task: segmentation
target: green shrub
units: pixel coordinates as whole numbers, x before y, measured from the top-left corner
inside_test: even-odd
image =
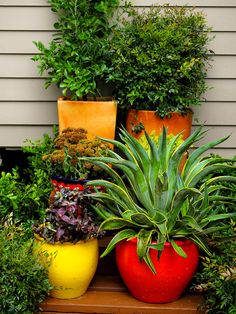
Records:
[[[12,227],[6,227],[4,228],[0,227],[0,306],[0,313],[5,314],[32,314],[39,311],[39,304],[44,300],[51,288],[47,275],[47,269],[39,263],[39,258],[32,253],[32,248],[33,240],[26,237],[23,229]]]
[[[153,110],[162,118],[172,112],[177,112],[186,114],[191,106],[200,105],[202,95],[208,89],[205,81],[207,65],[211,57],[211,53],[208,48],[210,28],[207,26],[204,14],[193,9],[181,7],[158,6],[154,6],[147,10],[142,12],[133,10],[129,10],[129,19],[125,18],[119,28],[116,28],[111,42],[112,66],[113,69],[109,77],[109,81],[114,83],[115,89],[115,95],[122,110],[132,109]]]
[[[52,10],[57,16],[57,21],[54,26],[56,32],[53,39],[47,47],[41,42],[34,42],[40,53],[34,56],[33,60],[39,63],[38,68],[41,75],[45,72],[48,72],[45,81],[46,88],[52,84],[57,84],[62,90],[64,96],[70,95],[72,99],[77,99],[86,98],[88,95],[101,96],[101,89],[99,85],[99,81],[104,79],[111,71],[109,57],[108,45],[112,27],[111,19],[119,3],[119,0],[95,0],[91,1],[83,0],[48,0]]]
[[[222,232],[213,234],[209,244],[212,249],[213,254],[209,256],[202,255],[200,268],[196,275],[192,289],[198,292],[202,292],[204,297],[204,301],[201,307],[204,309],[207,314],[232,314],[236,313],[236,257],[235,259],[236,245],[235,235],[236,229],[236,221],[233,217],[225,234],[229,238],[223,243],[218,242],[218,237],[222,237]],[[232,197],[236,198],[236,184],[233,182],[222,182],[223,187],[222,192],[226,197]],[[235,212],[235,206],[226,202],[224,205],[217,208],[220,214]],[[229,170],[231,171],[225,170],[216,171],[215,176],[222,175],[231,175],[236,176],[236,170]]]
[[[48,201],[52,186],[50,181],[51,169],[50,163],[43,161],[42,156],[51,152],[51,148],[53,140],[49,135],[45,135],[42,139],[34,142],[28,141],[28,145],[23,148],[23,152],[27,153],[28,167],[24,171],[24,175],[20,175],[19,171],[16,167],[10,173],[2,172],[0,175],[0,219],[3,219],[10,215],[14,221],[20,221],[25,222],[28,220],[36,220],[44,217],[45,209],[48,205]]]

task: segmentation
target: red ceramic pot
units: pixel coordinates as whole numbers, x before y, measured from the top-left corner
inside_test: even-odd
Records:
[[[184,250],[187,255],[187,258],[183,258],[175,252],[170,243],[166,243],[159,262],[157,259],[157,250],[150,249],[150,256],[156,270],[156,274],[153,274],[144,261],[140,262],[137,255],[137,239],[132,239],[132,240],[120,242],[116,247],[116,261],[121,276],[131,294],[136,298],[144,302],[153,303],[166,303],[178,299],[187,287],[196,271],[199,258],[199,253],[198,248],[191,240],[175,241]]]

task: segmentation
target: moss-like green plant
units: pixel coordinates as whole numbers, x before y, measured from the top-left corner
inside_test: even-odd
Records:
[[[19,227],[4,227],[0,226],[0,313],[15,314],[33,314],[39,311],[40,303],[44,301],[49,292],[52,288],[48,279],[47,268],[39,263],[39,256],[33,254],[33,240],[26,237],[23,230]]]
[[[204,301],[201,306],[204,311],[209,314],[219,313],[220,314],[227,313],[231,314],[236,313],[236,260],[235,256],[236,248],[236,218],[232,218],[229,222],[229,227],[226,232],[227,240],[222,243],[218,241],[219,233],[214,233],[210,239],[209,244],[213,253],[210,257],[203,254],[202,253],[200,266],[193,283],[192,287],[193,291],[203,293]],[[236,182],[222,182],[222,194],[227,197],[231,197],[236,198]],[[235,206],[227,202],[222,206],[218,207],[218,211],[223,214],[228,213],[235,213]],[[236,170],[230,169],[230,171],[226,169],[222,170],[216,169],[215,173],[210,176],[212,177],[226,175],[232,175],[236,176]],[[236,159],[234,156],[234,162]]]

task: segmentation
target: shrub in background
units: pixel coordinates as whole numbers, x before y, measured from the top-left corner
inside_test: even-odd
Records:
[[[190,106],[200,105],[202,95],[207,89],[207,85],[205,80],[207,67],[206,66],[211,58],[211,51],[209,51],[208,44],[210,40],[209,33],[210,29],[207,24],[204,14],[193,9],[181,7],[172,7],[168,6],[154,6],[147,10],[143,11],[132,9],[128,9],[129,18],[125,17],[122,23],[115,30],[111,41],[112,67],[108,80],[114,84],[115,88],[115,96],[119,103],[119,107],[123,110],[131,109],[148,110],[156,111],[159,116],[163,117],[173,112],[185,114],[190,110]]]

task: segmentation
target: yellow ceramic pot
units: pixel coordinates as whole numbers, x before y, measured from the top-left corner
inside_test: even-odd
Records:
[[[49,268],[49,279],[54,288],[50,293],[52,297],[63,299],[67,299],[79,297],[85,293],[95,273],[98,262],[98,239],[92,239],[88,241],[81,241],[75,244],[71,243],[63,243],[49,244],[42,240],[36,238],[36,250],[43,252],[42,257],[44,263],[46,259],[51,258],[51,262]]]

